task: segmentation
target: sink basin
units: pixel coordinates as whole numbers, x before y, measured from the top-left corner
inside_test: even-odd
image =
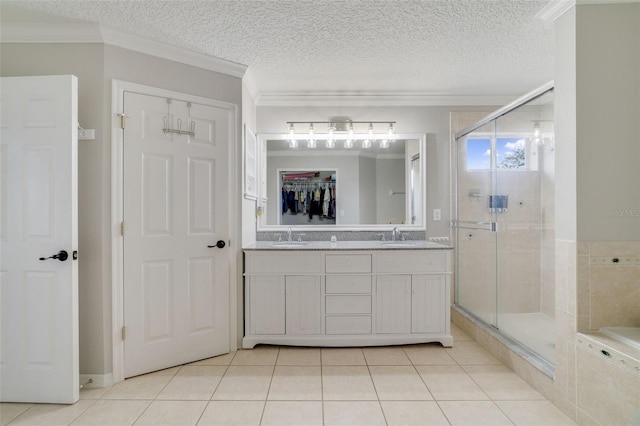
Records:
[[[303,246],[307,244],[306,242],[290,241],[280,241],[272,243],[272,246],[285,247],[296,247]]]

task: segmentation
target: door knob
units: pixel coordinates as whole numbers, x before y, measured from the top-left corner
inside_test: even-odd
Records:
[[[48,257],[42,257],[38,259],[42,261],[49,259],[56,259],[60,261],[65,261],[69,258],[67,251],[63,250],[62,250],[58,252],[58,253]]]
[[[225,247],[226,244],[225,243],[223,240],[218,240],[216,244],[214,245],[209,245],[206,247],[211,248],[212,248],[216,247],[221,249]]]

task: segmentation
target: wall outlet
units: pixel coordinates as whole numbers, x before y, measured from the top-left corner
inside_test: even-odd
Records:
[[[433,212],[433,220],[436,221],[440,221],[441,219],[441,209],[434,209]]]

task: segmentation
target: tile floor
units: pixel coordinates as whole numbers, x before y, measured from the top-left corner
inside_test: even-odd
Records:
[[[133,378],[108,388],[82,390],[79,402],[71,406],[4,403],[0,405],[1,425],[225,425],[530,425],[550,426],[575,424],[551,403],[456,327],[452,325],[455,342],[454,348],[444,348],[437,344],[371,348],[321,348],[257,347]]]

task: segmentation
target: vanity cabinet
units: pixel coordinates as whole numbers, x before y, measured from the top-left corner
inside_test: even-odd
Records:
[[[363,251],[275,250],[246,250],[245,255],[245,327],[244,348],[251,348],[260,343],[307,346],[366,346],[436,342],[450,347],[453,343],[449,327],[450,291],[449,250],[377,250]]]

